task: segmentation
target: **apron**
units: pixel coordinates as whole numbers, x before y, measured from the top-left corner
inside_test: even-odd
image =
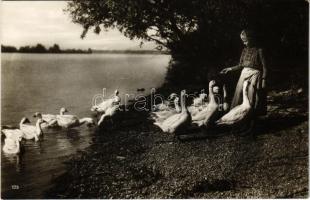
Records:
[[[256,69],[248,67],[244,67],[239,78],[231,105],[230,110],[238,105],[242,104],[243,99],[242,95],[243,91],[243,84],[245,80],[248,80],[250,84],[249,85],[247,89],[248,91],[248,96],[250,104],[251,104],[252,110],[256,115],[265,115],[267,111],[266,96],[266,91],[261,87],[262,83],[261,78],[262,75],[260,71]]]

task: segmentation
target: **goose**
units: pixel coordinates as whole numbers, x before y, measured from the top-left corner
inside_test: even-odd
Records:
[[[20,127],[14,126],[5,126],[5,125],[0,128],[2,128],[1,132],[4,134],[6,138],[10,138],[17,139],[22,138],[23,134],[23,132],[18,128]],[[25,123],[28,121],[29,123],[29,120],[28,119],[24,118],[22,118],[22,121],[21,119],[20,124]]]
[[[79,119],[77,116],[73,115],[63,114],[59,114],[61,115],[56,115],[57,125],[63,128],[71,128],[83,125],[84,124],[88,125],[86,126],[91,126],[95,124],[94,120],[92,118],[86,117]]]
[[[34,117],[38,117],[40,114],[42,117],[42,118],[46,123],[41,126],[42,128],[46,128],[53,127],[57,126],[57,118],[56,116],[58,115],[50,114],[41,114],[40,112],[36,112],[33,116]],[[59,115],[63,115],[67,112],[69,111],[66,108],[62,107],[59,112]]]
[[[227,101],[227,95],[226,86],[224,83],[223,88],[223,111],[226,112],[228,111],[229,107],[229,105]]]
[[[209,82],[209,102],[207,106],[200,112],[192,118],[193,122],[194,123],[198,125],[199,127],[204,125],[208,126],[208,125],[210,121],[211,117],[213,117],[218,110],[219,105],[218,104],[215,99],[213,88],[215,84],[215,81],[213,80]]]
[[[23,133],[23,138],[27,140],[35,139],[33,140],[37,141],[39,140],[39,136],[43,134],[42,127],[41,129],[41,124],[45,123],[45,122],[42,118],[42,116],[38,115],[38,119],[35,126],[27,124],[25,123],[30,123],[29,119],[24,117],[20,123],[20,129]]]
[[[117,90],[115,90],[114,95],[113,97],[106,100],[102,102],[98,105],[95,105],[91,107],[91,111],[95,111],[101,113],[103,113],[108,109],[114,105],[112,104],[119,104],[121,102],[121,98],[119,96],[119,91]]]
[[[17,139],[16,137],[15,139],[8,137],[10,138],[5,138],[3,148],[4,153],[9,154],[18,154],[20,151],[20,144],[21,138]]]
[[[166,110],[154,112],[151,113],[151,118],[157,122],[162,122],[166,119],[173,115],[181,112],[181,107],[179,105],[179,97],[175,97],[174,100],[174,108],[170,108],[168,111],[168,109]]]
[[[98,126],[101,125],[105,118],[109,116],[110,117],[114,116],[117,112],[119,110],[119,106],[121,106],[115,102],[112,106],[107,109],[101,116],[98,122]]]
[[[193,100],[193,104],[192,105],[188,107],[188,111],[189,111],[192,117],[193,117],[200,112],[207,106],[208,102],[205,101],[205,100],[208,96],[205,92],[205,91],[206,90],[202,89],[200,94],[199,97],[198,97]]]
[[[206,99],[208,95],[206,94],[204,89],[202,89],[200,95],[199,93],[199,97],[195,98],[193,101],[193,105],[198,106],[203,105],[205,100]]]
[[[188,110],[192,117],[196,116],[199,112],[203,111],[207,106],[208,105],[206,102],[205,104],[197,106],[196,107],[193,103],[192,105],[188,107]]]
[[[175,114],[171,116],[162,122],[155,122],[154,125],[156,125],[160,128],[165,132],[172,133],[174,133],[181,128],[191,123],[191,116],[185,104],[186,98],[186,90],[182,90],[181,93],[181,113]]]
[[[248,93],[247,89],[249,84],[249,81],[245,80],[243,84],[243,100],[242,104],[239,105],[230,110],[228,113],[223,116],[218,120],[216,122],[217,125],[231,125],[236,124],[242,121],[247,117],[251,110],[251,106],[248,97]]]
[[[157,112],[162,111],[169,110],[171,109],[170,104],[170,100],[172,100],[177,97],[177,94],[175,93],[171,93],[168,97],[168,101],[165,100],[164,102],[160,104],[155,105],[154,104],[152,108],[153,112]]]
[[[17,139],[22,138],[23,136],[23,132],[19,129],[2,129],[1,131],[5,136],[6,138]]]

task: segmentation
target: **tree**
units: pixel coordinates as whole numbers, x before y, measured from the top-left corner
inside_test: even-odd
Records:
[[[17,52],[18,51],[16,47],[12,46],[7,46],[1,45],[1,51],[4,52]]]
[[[24,46],[19,48],[19,52],[23,53],[27,53],[31,52],[31,50],[30,46]]]
[[[131,39],[139,39],[156,42],[158,49],[166,48],[170,50],[173,60],[169,69],[167,79],[176,84],[196,81],[206,83],[208,72],[217,70],[222,66],[234,64],[238,61],[242,47],[239,37],[240,31],[247,26],[254,29],[258,37],[271,52],[270,56],[274,58],[281,58],[274,62],[288,63],[289,60],[301,60],[305,64],[308,53],[307,45],[308,31],[308,3],[303,0],[284,0],[280,1],[260,0],[108,0],[94,1],[74,0],[69,2],[66,10],[70,15],[74,23],[81,24],[84,28],[82,39],[91,28],[97,33],[114,27]]]
[[[46,53],[47,51],[45,47],[41,44],[37,44],[36,46],[32,48],[32,51],[36,53]]]
[[[48,51],[51,53],[61,53],[61,52],[60,48],[58,44],[55,44],[51,47],[50,47]]]

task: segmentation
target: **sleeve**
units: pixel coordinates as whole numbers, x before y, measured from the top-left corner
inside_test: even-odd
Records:
[[[262,49],[259,49],[258,53],[259,53],[260,60],[262,65],[263,71],[262,79],[266,79],[267,75],[267,71],[266,62],[264,55],[264,53]]]
[[[232,67],[231,68],[233,71],[238,70],[243,68],[242,63],[243,63],[244,53],[245,50],[243,48],[243,50],[240,57],[239,64]]]

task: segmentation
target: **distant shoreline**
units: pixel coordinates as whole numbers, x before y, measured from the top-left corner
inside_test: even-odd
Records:
[[[90,53],[86,52],[74,52],[76,53],[70,52],[61,52],[57,53],[47,52],[42,53],[34,52],[7,52],[3,51],[0,53],[10,53],[27,54],[140,54],[157,55],[169,55],[169,52],[167,51],[162,52],[160,51],[98,51],[92,50],[94,51]]]
[[[148,50],[92,50],[92,53],[110,54],[169,54],[169,51],[164,51]]]
[[[109,54],[169,54],[169,51],[165,50],[166,51],[150,50],[101,50],[88,48],[87,50],[79,49],[61,49],[59,45],[58,44],[54,44],[54,45],[48,48],[43,45],[39,43],[35,46],[23,46],[19,48],[17,48],[13,46],[9,46],[1,45],[1,52],[4,53],[24,53],[45,54],[90,54],[94,53]]]

